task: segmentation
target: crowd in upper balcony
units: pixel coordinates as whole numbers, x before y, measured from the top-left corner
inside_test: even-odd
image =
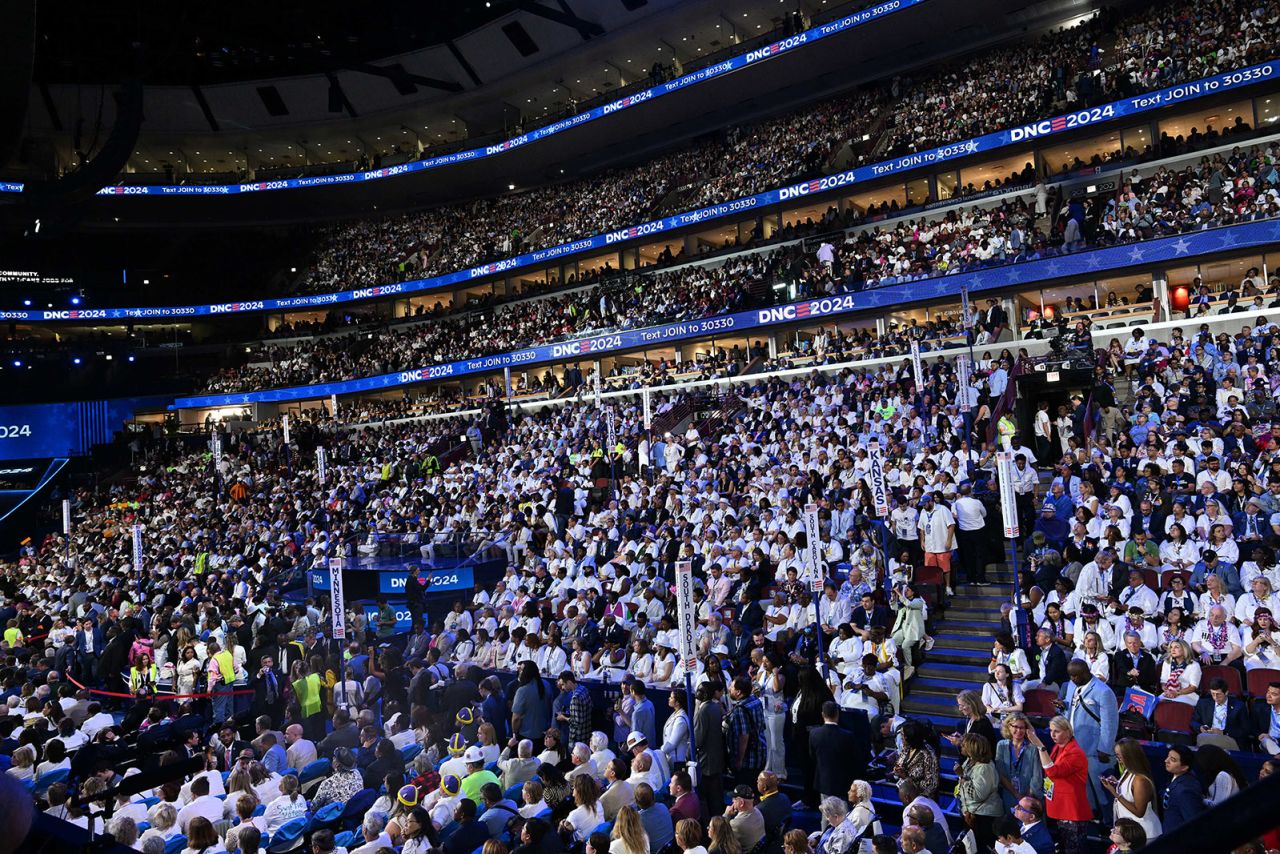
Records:
[[[823,295],[960,272],[1254,220],[1280,216],[1280,175],[1275,144],[1219,154],[1177,171],[1161,167],[1145,177],[1134,171],[1110,197],[1051,199],[1043,189],[995,204],[954,209],[938,216],[849,231],[844,241],[822,243],[815,254],[806,256],[797,244],[767,253],[733,256],[718,266],[699,265],[615,280],[593,289],[481,307],[464,306],[452,315],[383,330],[320,338],[292,346],[274,347],[249,356],[246,365],[225,369],[210,380],[205,390],[215,393],[351,379],[498,353],[585,335],[724,314],[775,300],[772,283],[794,284],[796,296]]]
[[[1060,112],[1258,62],[1280,38],[1280,7],[1275,0],[1184,0],[1125,15],[1108,12],[1074,28],[1052,32],[1031,43],[1001,47],[911,78],[900,78],[750,125],[738,126],[646,162],[587,178],[478,201],[390,217],[333,225],[318,235],[316,255],[300,281],[301,290],[322,293],[450,272],[534,248],[547,247],[645,221],[661,210],[681,210],[740,197],[829,171],[837,154],[839,163],[862,162],[958,140]],[[1137,158],[1152,153],[1132,150],[1119,154]],[[1171,138],[1148,148],[1178,146]]]

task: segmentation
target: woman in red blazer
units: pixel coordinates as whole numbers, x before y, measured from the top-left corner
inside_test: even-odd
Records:
[[[1088,761],[1083,751],[1075,740],[1071,724],[1065,717],[1057,716],[1050,723],[1050,732],[1053,746],[1050,750],[1032,729],[1028,740],[1038,749],[1044,772],[1045,802],[1045,814],[1053,823],[1063,854],[1079,854],[1083,849],[1087,823],[1094,818],[1088,799]]]

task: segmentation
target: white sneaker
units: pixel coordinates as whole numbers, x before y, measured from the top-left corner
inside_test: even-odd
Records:
[[[914,675],[915,671],[914,666],[909,665],[905,668],[903,676],[904,680],[909,679]]]
[[[952,597],[955,595],[953,590],[951,587],[947,587],[946,590],[946,594],[948,597]]]
[[[925,651],[931,651],[934,647],[935,643],[935,639],[931,636],[926,636],[924,643],[924,647]]]

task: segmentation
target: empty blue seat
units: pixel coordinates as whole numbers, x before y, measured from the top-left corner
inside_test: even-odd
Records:
[[[187,846],[187,836],[179,834],[168,840],[165,846],[165,854],[180,854]]]
[[[280,827],[272,836],[268,851],[277,854],[292,851],[302,845],[310,820],[309,816],[304,815],[290,820]]]
[[[301,770],[299,777],[299,783],[304,784],[311,781],[329,774],[331,770],[331,763],[329,759],[325,758],[310,763]]]

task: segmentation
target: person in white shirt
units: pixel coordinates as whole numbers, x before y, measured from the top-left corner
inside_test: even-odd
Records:
[[[1002,816],[997,818],[993,826],[993,831],[997,841],[993,850],[998,854],[1037,854],[1036,849],[1023,838],[1021,823],[1012,816]]]
[[[92,740],[102,728],[114,725],[114,718],[109,714],[101,710],[100,703],[89,703],[88,710],[88,716],[79,729],[88,740]]]
[[[366,816],[361,826],[361,832],[364,844],[349,850],[349,854],[375,854],[383,848],[395,848],[394,843],[385,830],[386,818],[380,814],[370,811]]]
[[[955,545],[956,523],[951,511],[944,505],[936,505],[933,494],[926,492],[919,503],[920,515],[917,525],[919,532],[919,542],[924,555],[925,566],[937,566],[943,573],[948,596],[954,595],[952,588],[951,565],[951,551]]]
[[[983,533],[986,522],[987,510],[983,503],[972,496],[972,486],[968,483],[962,483],[959,488],[960,496],[954,503],[956,531],[960,561],[964,569],[966,583],[975,586],[986,586],[985,569],[986,564],[987,546]]]
[[[217,798],[209,794],[209,780],[204,777],[198,777],[191,783],[192,800],[178,812],[177,821],[177,826],[183,834],[187,834],[188,827],[192,819],[197,816],[203,817],[212,823],[223,820],[223,802]],[[292,779],[296,782],[296,778],[286,778]]]

